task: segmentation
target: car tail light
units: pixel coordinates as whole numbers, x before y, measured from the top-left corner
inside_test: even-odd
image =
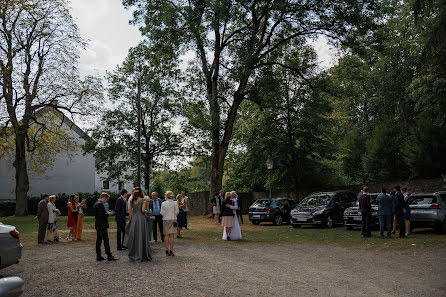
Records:
[[[9,234],[13,237],[19,240],[20,240],[19,236],[19,232],[16,230],[12,230],[14,231],[10,231]]]
[[[263,210],[266,212],[268,212],[273,210],[273,208],[267,208]]]
[[[440,209],[439,204],[433,204],[428,208],[433,209],[439,209],[439,207]]]
[[[253,208],[249,208],[249,211],[253,211]]]

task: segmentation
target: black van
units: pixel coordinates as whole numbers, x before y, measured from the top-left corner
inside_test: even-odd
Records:
[[[349,191],[337,191],[335,192],[322,192],[314,193],[303,199],[291,212],[291,224],[296,228],[302,225],[320,225],[329,228],[333,227],[338,223],[343,223],[343,218],[344,210],[352,205],[357,199],[357,195]]]

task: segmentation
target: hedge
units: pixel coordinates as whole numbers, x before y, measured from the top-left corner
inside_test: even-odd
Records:
[[[86,199],[87,208],[85,211],[85,216],[94,215],[94,211],[93,206],[95,202],[99,199],[100,192],[96,192],[92,193],[73,193],[79,196],[79,200]],[[16,203],[15,200],[5,200],[0,202],[0,217],[9,216],[14,215],[15,211],[15,207]],[[64,193],[58,193],[56,201],[56,208],[58,208],[63,216],[67,216],[67,206],[68,198],[70,194]],[[28,215],[35,215],[37,212],[38,204],[42,197],[40,196],[35,196],[31,197],[28,197]],[[109,193],[110,197],[109,201],[110,209],[113,210],[115,205],[116,200],[120,197],[120,193]]]

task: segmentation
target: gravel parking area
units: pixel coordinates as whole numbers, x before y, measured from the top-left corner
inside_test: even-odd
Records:
[[[238,242],[198,243],[191,241],[179,241],[175,248],[176,257],[166,257],[162,243],[151,243],[153,261],[144,263],[129,263],[126,251],[114,251],[114,255],[121,259],[116,262],[95,262],[94,241],[89,240],[85,242],[42,246],[30,245],[24,249],[21,263],[0,271],[3,276],[19,276],[24,278],[26,286],[24,296],[418,296],[446,296],[446,249],[406,249],[402,250],[297,244],[259,244]]]

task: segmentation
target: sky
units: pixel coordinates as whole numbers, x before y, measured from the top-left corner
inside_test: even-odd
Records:
[[[129,24],[129,20],[132,18],[131,12],[125,9],[120,0],[72,0],[71,4],[72,10],[72,14],[79,28],[81,36],[88,41],[88,49],[82,53],[80,61],[80,72],[85,75],[94,74],[105,75],[105,71],[110,71],[123,62],[130,47],[135,47],[142,38],[137,27]]]

